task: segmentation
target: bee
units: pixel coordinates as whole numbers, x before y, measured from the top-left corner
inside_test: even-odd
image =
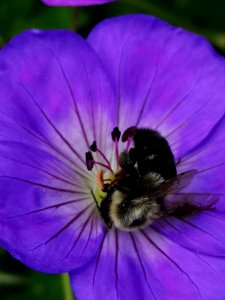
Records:
[[[144,129],[130,128],[122,135],[122,140],[126,140],[126,136],[132,136],[134,146],[129,151],[125,151],[120,154],[119,163],[121,169],[118,173],[114,184],[104,187],[107,196],[100,202],[99,209],[101,216],[109,228],[113,226],[121,230],[130,231],[148,226],[156,220],[168,214],[175,214],[179,210],[181,205],[185,209],[186,203],[176,204],[168,210],[165,204],[165,196],[178,192],[188,186],[193,178],[197,174],[197,170],[191,170],[178,174],[177,173],[175,160],[169,144],[165,138],[161,136],[159,132],[149,129]]]

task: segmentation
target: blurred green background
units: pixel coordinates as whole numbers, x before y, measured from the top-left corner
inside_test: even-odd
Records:
[[[116,2],[99,6],[73,8],[65,7],[47,7],[38,0],[0,0],[0,44],[2,45],[8,41],[14,35],[28,28],[65,28],[78,31],[85,37],[94,25],[105,18],[117,15],[132,13],[145,13],[157,16],[175,25],[189,29],[205,36],[212,42],[219,51],[225,54],[225,1],[221,0],[129,0],[123,0]]]
[[[86,36],[93,26],[100,21],[108,17],[131,13],[143,13],[155,15],[175,25],[188,29],[205,36],[211,41],[215,48],[220,54],[225,55],[225,1],[217,0],[125,0],[100,6],[72,8],[47,7],[38,0],[0,0],[0,48],[12,37],[16,34],[28,28],[39,28],[43,29],[52,28],[66,28],[71,30],[75,30],[82,35]],[[25,267],[19,262],[15,260],[5,251],[0,249],[0,299],[3,300],[32,300],[44,299],[53,300],[69,300],[73,299],[67,275],[52,275],[37,273]]]

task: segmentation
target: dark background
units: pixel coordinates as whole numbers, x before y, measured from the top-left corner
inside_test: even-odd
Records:
[[[131,13],[143,13],[155,15],[173,24],[190,30],[205,36],[209,39],[219,53],[225,55],[225,0],[124,0],[100,6],[68,8],[66,7],[47,7],[38,0],[0,0],[0,48],[12,37],[22,31],[29,28],[38,28],[42,29],[55,28],[64,28],[76,31],[85,37],[90,31],[96,23],[108,17]],[[27,268],[13,258],[3,250],[0,249],[0,300],[36,300],[40,299],[57,300],[71,300],[73,297],[69,285],[67,275],[52,275],[37,273]]]
[[[225,0],[131,0],[123,0],[116,2],[99,6],[70,8],[68,7],[48,7],[42,4],[40,0],[0,0],[0,44],[3,45],[14,35],[28,28],[40,28],[44,29],[51,28],[66,28],[71,30],[75,30],[84,36],[86,36],[93,26],[100,21],[108,17],[124,14],[133,13],[143,13],[155,15],[177,26],[183,27],[196,32],[205,36],[223,53],[225,53]]]

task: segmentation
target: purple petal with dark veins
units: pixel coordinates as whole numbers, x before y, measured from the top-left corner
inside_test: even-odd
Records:
[[[117,93],[116,101],[118,125],[122,131],[131,126],[145,127],[158,129],[169,141],[176,158],[178,158],[201,142],[208,134],[224,113],[225,109],[224,93],[225,87],[225,60],[214,52],[210,44],[203,38],[190,32],[172,26],[154,17],[143,15],[130,15],[109,19],[96,26],[87,40],[99,55],[107,70]]]
[[[95,180],[94,175],[87,171],[85,163],[85,153],[93,140],[97,140],[102,150],[106,151],[107,141],[103,134],[110,134],[113,121],[113,113],[111,113],[112,93],[105,74],[96,55],[83,39],[71,32],[61,31],[40,31],[34,30],[23,33],[11,41],[0,53],[0,88],[1,92],[0,125],[0,217],[0,245],[4,247],[15,256],[31,267],[46,272],[64,272],[83,265],[95,255],[99,247],[102,237],[102,225],[96,214],[96,206],[91,193],[91,183]]]
[[[168,238],[180,245],[195,252],[220,257],[225,260],[225,246],[224,242],[225,238],[224,229],[225,231],[224,213],[220,213],[216,211],[210,210],[205,210],[194,215],[183,217],[170,217],[161,219],[156,222],[153,226],[156,230],[163,234]]]
[[[214,194],[220,196],[225,195],[225,189],[224,178],[223,174],[225,174],[225,155],[224,157],[225,149],[225,112],[218,122],[214,124],[213,128],[209,132],[206,138],[198,145],[193,149],[186,153],[181,160],[178,166],[179,173],[185,170],[194,168],[198,170],[198,174],[193,179],[191,183],[185,190],[185,192],[190,192],[203,193]]]
[[[0,165],[1,172],[0,179],[0,188],[1,192],[0,211],[1,218],[0,225],[0,244],[8,250],[15,256],[31,267],[46,272],[63,272],[86,263],[96,252],[101,239],[101,226],[98,221],[94,212],[95,205],[90,193],[84,189],[82,182],[77,180],[76,175],[73,171],[53,156],[26,144],[15,142],[2,141],[0,144],[0,150],[1,154]]]
[[[193,179],[189,186],[180,193],[169,198],[171,198],[168,202],[169,206],[173,207],[173,203],[183,202],[185,198],[191,203],[201,208],[207,207],[210,209],[189,216],[185,216],[177,218],[170,218],[156,222],[155,227],[158,230],[169,238],[185,247],[198,252],[219,256],[225,256],[224,242],[225,238],[225,187],[224,183],[225,163],[224,155],[225,151],[225,118],[224,114],[213,127],[209,132],[206,138],[194,148],[186,152],[178,165],[178,172],[182,172],[189,169],[197,169],[198,173]]]
[[[135,300],[144,299],[157,300],[165,299],[169,300],[178,299],[211,299],[222,300],[225,292],[225,278],[224,274],[225,266],[225,261],[214,257],[192,252],[176,244],[149,227],[145,230],[137,231],[133,233],[119,232],[114,229],[107,233],[103,241],[96,260],[75,271],[71,272],[71,282],[77,299],[83,299],[92,300],[97,299],[101,300],[107,297],[111,300],[130,299]]]

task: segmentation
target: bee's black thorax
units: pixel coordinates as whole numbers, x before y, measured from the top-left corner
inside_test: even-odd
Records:
[[[168,143],[166,139],[160,135],[157,131],[146,129],[136,129],[133,138],[136,154],[137,163],[137,167],[140,175],[143,176],[150,172],[154,172],[159,174],[166,180],[174,177],[177,175],[176,166],[173,154]]]

